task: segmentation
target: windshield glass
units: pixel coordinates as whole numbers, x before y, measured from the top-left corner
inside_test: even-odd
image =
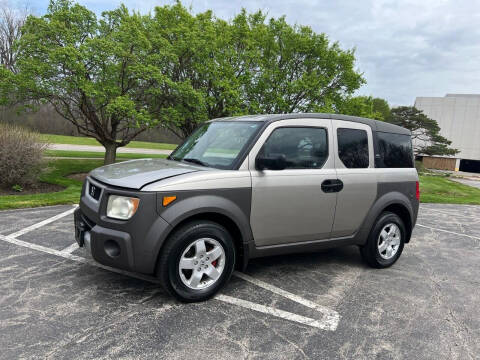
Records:
[[[249,142],[260,128],[261,122],[240,121],[236,122],[226,121],[216,121],[205,124],[196,130],[169,158],[173,160],[188,162],[201,165],[223,169],[232,169],[237,159],[241,156],[242,152]]]

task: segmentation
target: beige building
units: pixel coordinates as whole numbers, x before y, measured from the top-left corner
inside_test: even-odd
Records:
[[[437,121],[441,129],[440,133],[452,142],[451,146],[461,151],[454,157],[424,157],[423,161],[426,167],[441,168],[449,170],[476,172],[480,172],[480,94],[448,94],[444,97],[417,97],[415,101],[415,107],[422,111],[429,117]]]

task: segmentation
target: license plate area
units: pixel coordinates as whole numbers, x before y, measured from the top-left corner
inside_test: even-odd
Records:
[[[97,201],[99,200],[101,195],[102,189],[98,186],[90,182],[88,184],[88,193],[90,197]]]

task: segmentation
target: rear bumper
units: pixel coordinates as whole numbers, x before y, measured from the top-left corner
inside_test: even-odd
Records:
[[[146,274],[154,274],[158,254],[163,243],[170,230],[170,225],[157,214],[156,207],[156,193],[133,191],[109,187],[90,178],[88,180],[94,182],[103,189],[99,200],[95,200],[85,193],[83,188],[79,207],[74,212],[76,240],[80,247],[86,246],[91,253],[93,259],[102,264],[113,267]],[[130,220],[122,221],[111,219],[106,216],[106,202],[110,194],[139,197],[140,205],[138,211]]]

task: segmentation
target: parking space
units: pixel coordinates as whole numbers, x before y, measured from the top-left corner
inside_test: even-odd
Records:
[[[476,359],[480,351],[480,319],[478,315],[480,263],[478,259],[480,247],[480,207],[470,206],[426,204],[421,207],[419,219],[411,243],[407,245],[401,258],[392,268],[381,270],[370,269],[364,265],[356,248],[348,247],[316,253],[284,256],[253,260],[245,273],[237,273],[227,287],[216,299],[201,304],[181,304],[166,295],[158,285],[148,279],[131,274],[114,272],[94,264],[74,244],[72,206],[65,206],[0,212],[0,359],[25,358],[96,358],[241,359],[245,358],[278,359],[328,358],[383,359]]]
[[[0,228],[0,235],[6,235],[12,234],[15,232],[26,228],[30,226],[57,215],[72,208],[72,206],[60,205],[62,206],[56,206],[40,208],[12,210],[1,211]]]

